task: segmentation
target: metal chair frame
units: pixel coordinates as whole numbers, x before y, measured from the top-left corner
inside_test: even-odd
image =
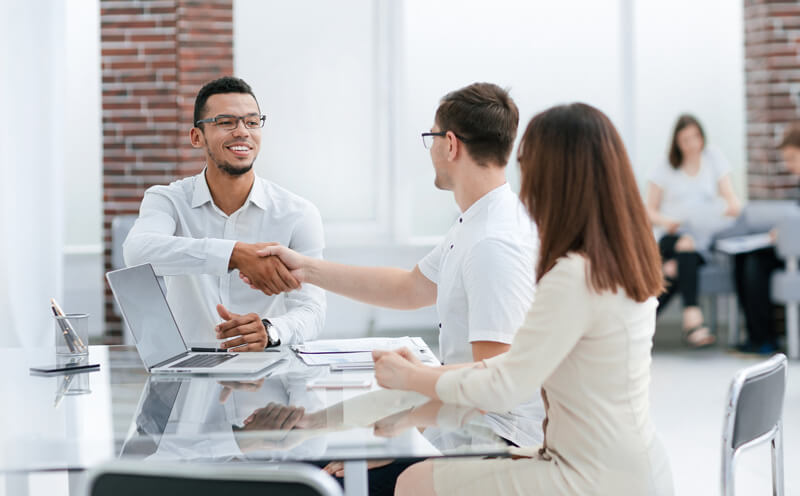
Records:
[[[782,354],[776,354],[770,359],[737,372],[732,382],[729,390],[723,433],[721,482],[722,496],[734,496],[734,469],[736,457],[741,450],[767,442],[771,443],[772,475],[773,495],[784,496],[783,447],[782,412],[787,370],[787,357]],[[781,407],[774,424],[765,432],[748,440],[736,448],[733,443],[736,438],[736,423],[738,412],[740,396],[745,384],[754,380],[761,379],[776,374],[783,374],[783,389],[780,400]]]

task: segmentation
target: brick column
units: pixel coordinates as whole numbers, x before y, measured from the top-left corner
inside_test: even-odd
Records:
[[[775,147],[780,143],[784,127],[787,123],[800,120],[800,4],[794,0],[744,0],[744,7],[747,137],[748,175],[748,188],[750,199],[800,198],[800,182],[786,171],[781,162],[780,153]]]
[[[106,271],[111,269],[111,222],[116,215],[137,214],[144,191],[154,184],[166,184],[178,178],[197,173],[203,166],[202,153],[190,146],[188,134],[192,124],[194,97],[204,82],[233,73],[233,47],[232,0],[101,0],[101,24],[103,167],[104,262]],[[109,342],[117,342],[121,333],[121,324],[113,309],[111,292],[106,288],[106,331]]]

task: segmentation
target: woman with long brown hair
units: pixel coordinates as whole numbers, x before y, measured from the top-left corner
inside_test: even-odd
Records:
[[[460,366],[432,368],[418,363],[410,352],[374,352],[376,376],[382,387],[414,390],[446,402],[473,406],[486,411],[504,411],[529,398],[540,387],[546,410],[543,446],[521,451],[530,456],[517,459],[469,460],[430,460],[410,466],[398,479],[396,494],[606,494],[665,495],[673,493],[668,460],[649,418],[649,390],[652,337],[655,329],[656,296],[663,290],[660,257],[624,146],[614,126],[604,114],[591,106],[578,103],[551,108],[535,116],[524,133],[519,155],[522,178],[521,199],[538,225],[541,243],[536,297],[508,352],[487,360]]]

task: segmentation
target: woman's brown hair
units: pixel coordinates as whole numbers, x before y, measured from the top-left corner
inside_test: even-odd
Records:
[[[689,114],[682,114],[679,117],[675,125],[672,137],[668,158],[671,165],[674,169],[678,169],[682,164],[684,159],[683,154],[678,146],[677,137],[679,132],[688,127],[693,125],[697,127],[697,128],[705,144],[705,134],[703,128],[697,119],[693,116]]]
[[[588,283],[597,291],[607,290],[616,291],[619,286],[635,301],[641,302],[662,292],[663,286],[659,252],[652,233],[625,148],[617,131],[606,115],[587,104],[575,103],[569,105],[557,106],[536,115],[529,124],[522,139],[519,156],[522,179],[520,197],[538,227],[541,243],[537,274],[539,281],[567,252],[576,252],[588,258]]]

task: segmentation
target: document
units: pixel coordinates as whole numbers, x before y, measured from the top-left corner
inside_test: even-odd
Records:
[[[414,352],[422,361],[432,364],[439,364],[438,360],[427,345],[421,338],[404,336],[396,338],[383,338],[379,337],[348,339],[316,340],[298,345],[293,348],[299,357],[308,365],[321,365],[346,366],[350,364],[361,366],[372,363],[372,350],[394,350],[406,347]]]
[[[716,240],[715,246],[718,251],[732,255],[754,251],[772,246],[773,242],[769,233],[762,233],[739,236]]]

